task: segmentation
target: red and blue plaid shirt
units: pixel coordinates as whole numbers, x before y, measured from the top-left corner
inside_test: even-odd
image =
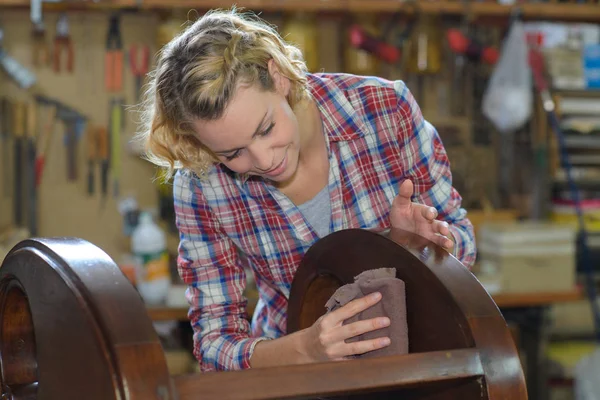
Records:
[[[188,172],[179,171],[174,178],[174,197],[177,225],[180,232],[178,267],[180,275],[188,286],[187,297],[191,305],[189,315],[194,332],[194,353],[202,371],[243,369],[251,367],[249,361],[257,341],[280,337],[286,333],[287,301],[295,272],[305,252],[320,238],[297,207],[274,187],[259,178],[235,174],[220,165],[215,165],[204,180]],[[329,189],[331,204],[331,231],[352,228],[389,228],[389,210],[401,182],[408,177],[413,181],[415,193],[412,201],[433,206],[439,211],[439,218],[448,222],[455,241],[455,256],[470,268],[476,254],[473,228],[461,204],[461,197],[453,187],[448,159],[441,140],[433,126],[423,119],[420,109],[403,82],[339,74],[308,74],[308,83],[322,116],[330,160]],[[247,275],[251,270],[254,276],[260,297],[251,325],[246,317],[246,300],[244,296]]]

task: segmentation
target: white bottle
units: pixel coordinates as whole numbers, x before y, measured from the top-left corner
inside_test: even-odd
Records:
[[[149,305],[158,305],[164,303],[168,294],[171,283],[169,268],[168,254],[166,247],[166,236],[159,226],[155,224],[151,214],[143,211],[140,215],[139,223],[132,233],[132,251],[136,260],[136,285],[139,292],[144,301]]]

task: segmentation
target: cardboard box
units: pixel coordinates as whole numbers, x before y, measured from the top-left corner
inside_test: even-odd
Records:
[[[482,275],[493,275],[497,277],[498,291],[504,293],[525,293],[570,291],[576,286],[576,238],[575,231],[570,227],[547,223],[526,222],[486,224],[481,227],[478,248]]]

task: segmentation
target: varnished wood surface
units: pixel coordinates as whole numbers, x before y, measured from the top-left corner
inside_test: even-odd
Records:
[[[429,353],[459,349],[476,349],[481,356],[483,374],[480,391],[476,386],[454,388],[437,392],[427,399],[444,400],[458,399],[521,400],[527,399],[525,381],[518,352],[507,325],[498,307],[476,278],[460,262],[438,246],[414,234],[399,230],[373,231],[358,229],[350,229],[334,233],[320,240],[309,249],[296,272],[290,293],[288,308],[287,331],[292,333],[309,327],[325,313],[325,303],[333,291],[340,286],[354,282],[354,277],[366,270],[380,268],[395,268],[397,278],[405,282],[406,292],[405,297],[407,313],[409,354]],[[376,396],[363,396],[364,400],[376,399]],[[383,307],[393,307],[392,303]]]
[[[398,277],[406,281],[411,353],[407,355],[324,363],[170,377],[162,348],[141,298],[117,266],[103,251],[86,241],[66,238],[25,240],[12,249],[0,267],[0,317],[2,396],[19,395],[14,399],[39,400],[85,399],[90,400],[147,400],[235,399],[244,400],[336,398],[358,400],[417,399],[421,400],[526,399],[520,362],[504,321],[492,300],[466,269],[441,249],[412,235],[405,236],[395,231],[383,234],[357,230],[337,233],[315,244],[304,259],[303,265],[332,266],[337,270],[349,269],[343,280],[350,279],[358,269],[378,267],[380,262],[408,272]],[[302,287],[295,280],[290,298],[290,321],[302,321],[292,304],[297,304]],[[302,265],[297,276],[303,276]],[[322,287],[332,289],[329,282]]]
[[[457,350],[385,357],[371,359],[269,368],[206,374],[202,376],[190,375],[175,378],[178,392],[183,398],[192,398],[199,394],[211,399],[246,400],[266,400],[306,398],[317,396],[333,396],[352,391],[370,390],[375,392],[392,388],[399,389],[411,389],[423,386],[469,379],[474,380],[482,376],[483,372],[478,352],[473,349],[461,349]]]
[[[380,12],[402,11],[409,14],[414,10],[408,6],[402,8],[402,4],[395,0],[284,0],[242,0],[234,2],[237,6],[256,11],[297,11]],[[101,0],[97,2],[90,1],[65,4],[44,3],[44,10],[87,9],[94,10],[126,8],[131,9],[171,9],[175,8],[194,9],[229,8],[233,2],[224,0]],[[594,4],[558,3],[530,3],[519,6],[525,19],[529,19],[592,22],[600,22],[600,7]],[[460,1],[427,1],[421,0],[419,5],[421,13],[439,13],[451,15],[461,15],[470,12],[473,18],[482,17],[495,17],[506,18],[512,13],[516,6],[499,4],[491,2],[480,2],[470,1],[468,8]],[[0,7],[30,7],[30,0],[0,0]]]
[[[157,393],[169,393],[171,384],[163,349],[139,295],[114,262],[99,248],[82,239],[30,239],[19,243],[5,258],[0,269],[0,337],[2,341],[1,363],[2,375],[10,377],[9,388],[2,386],[2,395],[11,398],[8,393],[13,392],[15,399],[34,400],[84,399],[89,400],[111,400],[124,399],[139,400],[156,399]]]

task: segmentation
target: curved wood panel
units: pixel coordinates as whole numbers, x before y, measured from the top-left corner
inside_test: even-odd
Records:
[[[386,267],[396,268],[398,278],[405,282],[410,353],[421,353],[468,348],[476,348],[480,353],[483,366],[486,397],[478,396],[474,398],[507,399],[523,399],[527,398],[524,378],[518,353],[507,325],[495,303],[472,273],[455,258],[439,247],[419,236],[398,230],[390,230],[379,232],[355,229],[337,232],[322,239],[309,250],[297,272],[291,289],[288,312],[288,334],[309,326],[325,313],[325,302],[337,287],[354,281],[354,277],[365,270]],[[476,396],[476,387],[469,392]]]
[[[3,396],[17,400],[196,399],[224,399],[251,400],[317,398],[324,396],[357,399],[408,399],[449,400],[526,398],[521,368],[505,323],[491,300],[469,271],[442,250],[414,236],[395,231],[380,233],[353,230],[336,233],[320,241],[309,251],[295,279],[290,300],[290,331],[309,325],[323,310],[324,303],[333,290],[363,270],[387,266],[396,268],[399,277],[406,282],[411,354],[406,355],[261,369],[180,376],[171,381],[161,346],[139,294],[110,258],[94,245],[79,239],[26,240],[13,248],[0,267],[0,382]]]
[[[163,350],[138,293],[108,256],[94,245],[79,239],[57,239],[53,240],[28,240],[20,243],[7,255],[0,269],[0,291],[1,319],[3,395],[13,394],[16,399],[84,399],[89,400],[132,399],[173,399]]]

